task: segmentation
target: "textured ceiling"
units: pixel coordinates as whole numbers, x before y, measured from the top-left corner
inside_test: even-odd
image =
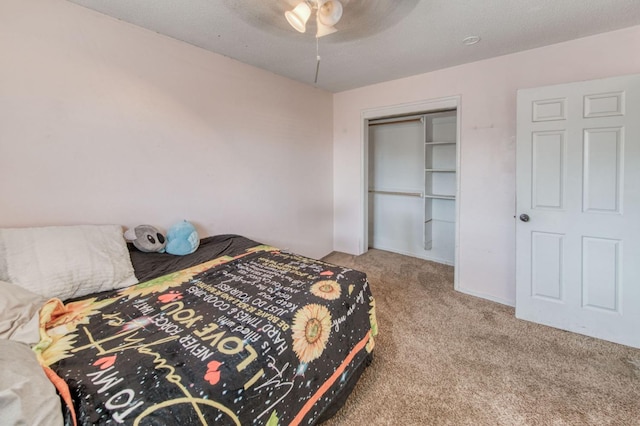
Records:
[[[344,0],[344,16],[337,26],[340,32],[318,39],[321,62],[317,87],[333,92],[341,91],[573,39],[640,24],[640,0]],[[304,83],[314,84],[316,53],[315,24],[310,20],[305,35],[290,28],[284,17],[284,11],[292,8],[299,0],[69,0],[76,3],[122,20]],[[481,42],[472,46],[464,46],[461,40],[470,35],[480,35]]]

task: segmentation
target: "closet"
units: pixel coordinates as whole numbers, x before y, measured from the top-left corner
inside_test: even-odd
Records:
[[[369,247],[390,251],[453,265],[455,261],[455,234],[457,171],[457,115],[455,109],[442,111],[374,119],[368,120],[368,235]]]

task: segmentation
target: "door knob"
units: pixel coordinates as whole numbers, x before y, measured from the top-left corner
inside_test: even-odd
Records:
[[[524,222],[528,222],[530,218],[527,214],[521,214],[519,218],[520,218],[520,220]]]

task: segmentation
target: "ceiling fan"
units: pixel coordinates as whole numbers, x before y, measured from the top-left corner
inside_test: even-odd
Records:
[[[343,6],[341,2],[337,0],[304,0],[299,3],[291,10],[285,12],[285,18],[294,29],[302,33],[306,33],[306,24],[314,9],[316,13],[316,22],[317,26],[316,35],[316,69],[314,83],[317,83],[320,63],[318,38],[337,32],[337,29],[333,26],[340,21],[343,11]]]
[[[286,19],[293,28],[302,33],[306,32],[306,24],[312,13],[315,9],[317,27],[316,38],[322,37],[336,32],[337,30],[334,26],[340,21],[343,11],[343,6],[341,2],[337,0],[304,0],[299,3],[291,10],[285,12]]]
[[[262,31],[274,34],[280,37],[285,37],[292,27],[288,20],[282,18],[287,15],[286,11],[295,12],[299,16],[297,20],[305,23],[300,26],[320,37],[331,34],[326,43],[335,44],[347,43],[374,35],[394,26],[411,13],[420,0],[342,0],[336,1],[306,0],[217,0],[233,13],[246,22]],[[326,29],[320,31],[316,30],[318,6],[322,20],[321,24],[339,31],[335,33],[330,29],[325,33]],[[341,6],[344,12],[340,18],[334,17],[340,15]],[[333,14],[333,20],[327,20],[328,16]],[[298,40],[309,40],[305,37]],[[307,5],[300,6],[301,2]]]

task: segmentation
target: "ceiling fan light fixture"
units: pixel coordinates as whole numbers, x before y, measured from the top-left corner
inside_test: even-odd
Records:
[[[316,20],[317,24],[317,29],[316,38],[319,38],[337,32],[336,28],[332,26],[324,25],[320,20],[318,16]]]
[[[292,11],[286,11],[285,16],[290,25],[299,32],[304,33],[306,30],[306,24],[311,14],[311,8],[305,1],[301,1]]]
[[[318,3],[317,19],[325,26],[332,27],[339,22],[342,16],[343,11],[343,7],[341,2],[337,0],[326,0]]]

